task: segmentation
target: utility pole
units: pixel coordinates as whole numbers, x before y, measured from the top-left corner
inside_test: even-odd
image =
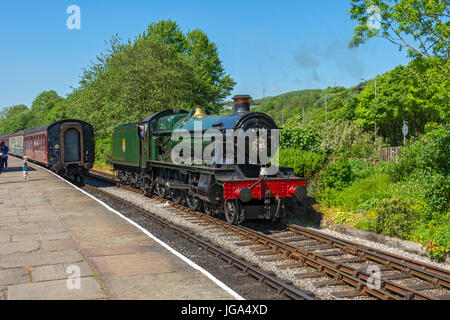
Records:
[[[377,99],[377,75],[375,78],[375,99]],[[374,120],[375,128],[375,135],[376,137],[377,128],[377,124],[376,119],[377,121],[377,115],[375,115],[375,122]]]
[[[327,94],[325,97],[325,124],[327,124]]]
[[[305,113],[304,106],[302,106],[303,116],[302,114],[303,128],[305,124]]]

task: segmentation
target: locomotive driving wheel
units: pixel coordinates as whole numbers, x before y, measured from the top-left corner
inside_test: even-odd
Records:
[[[224,211],[225,217],[227,222],[234,225],[238,224],[239,220],[240,220],[240,216],[242,212],[242,208],[240,204],[237,200],[226,200],[224,204]]]
[[[207,202],[203,202],[203,209],[204,213],[211,216],[213,213],[213,211],[214,209],[212,204]]]
[[[170,192],[170,196],[174,203],[176,204],[180,204],[182,201],[184,197],[184,192],[180,190],[172,189]]]
[[[155,191],[155,192],[159,197],[164,198],[167,196],[167,189],[165,185],[161,183],[157,182],[154,187]]]
[[[194,211],[198,211],[200,208],[202,204],[202,201],[193,195],[188,193],[185,194],[185,195],[187,206],[188,204],[189,209],[193,210]]]

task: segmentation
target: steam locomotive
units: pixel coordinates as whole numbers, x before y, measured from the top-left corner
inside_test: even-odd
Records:
[[[260,219],[272,221],[284,220],[286,213],[286,201],[293,198],[302,201],[306,196],[306,180],[294,175],[293,169],[279,167],[267,160],[267,155],[276,154],[277,148],[276,133],[278,128],[275,122],[266,114],[250,111],[250,95],[239,95],[234,97],[234,113],[230,115],[212,115],[208,110],[198,107],[190,111],[174,109],[157,112],[145,118],[142,122],[120,125],[114,129],[112,140],[112,161],[115,174],[121,183],[150,192],[178,203],[185,203],[191,210],[200,210],[210,215],[223,215],[230,224],[239,224],[247,220]],[[211,154],[211,158],[205,159],[205,155]]]

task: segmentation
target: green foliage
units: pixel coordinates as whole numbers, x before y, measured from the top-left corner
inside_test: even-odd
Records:
[[[326,187],[319,192],[318,199],[320,204],[330,207],[337,207],[347,211],[357,212],[355,211],[366,211],[375,208],[379,201],[390,196],[389,184],[390,182],[389,176],[385,174],[375,174],[363,179],[357,180],[347,187],[340,190],[337,188]]]
[[[443,221],[432,228],[425,228],[423,229],[429,240],[427,242],[426,249],[432,259],[439,261],[443,261],[450,252],[450,223],[448,217],[445,221],[444,218]]]
[[[96,163],[106,164],[111,163],[112,159],[112,146],[111,137],[106,137],[108,138],[102,138],[96,139],[95,151],[96,155]]]
[[[19,131],[23,129],[27,128],[28,123],[30,122],[30,118],[31,114],[28,108],[24,105],[17,105],[15,106],[7,107],[2,110],[0,114],[0,134],[4,134]]]
[[[325,171],[321,173],[320,180],[321,184],[325,187],[329,188],[333,188],[339,190],[341,190],[346,187],[351,183],[353,178],[352,171],[350,164],[348,163],[347,159],[342,158],[334,162],[327,165]]]
[[[359,102],[355,110],[356,122],[366,130],[373,130],[376,120],[378,133],[394,146],[403,142],[402,128],[404,120],[408,121],[409,127],[409,136],[416,137],[425,132],[425,127],[429,122],[440,123],[450,120],[450,94],[448,89],[450,86],[449,77],[444,77],[436,62],[437,58],[418,59],[406,66],[399,66],[377,78],[377,96],[375,100],[375,82],[373,81],[363,90],[358,98]],[[441,64],[450,71],[450,61]]]
[[[376,139],[374,143],[374,135],[363,131],[363,129],[353,122],[337,120],[327,122],[327,126],[322,126],[318,128],[319,134],[322,138],[319,148],[328,154],[334,155],[338,155],[355,158],[361,158],[374,157],[376,153],[381,145],[381,139]]]
[[[280,158],[280,166],[293,168],[296,175],[302,177],[309,179],[316,173],[323,168],[326,159],[324,155],[318,154],[313,152],[305,151],[300,151],[295,148],[281,148],[279,156]]]
[[[412,57],[432,55],[446,59],[450,57],[448,42],[450,35],[450,23],[448,19],[450,12],[448,1],[442,0],[352,0],[352,7],[349,12],[352,19],[357,20],[358,24],[354,30],[354,37],[351,44],[357,46],[375,37],[383,37],[399,47],[399,49],[408,48],[408,55]],[[378,7],[379,18],[380,29],[370,28],[367,23],[370,16],[374,12],[368,12],[368,8],[374,5]]]
[[[401,149],[401,157],[398,162],[393,171],[393,176],[395,180],[399,181],[418,169],[427,170],[425,171],[446,173],[450,172],[450,127],[441,127],[424,135],[419,139],[406,146]]]
[[[320,136],[317,133],[313,128],[309,128],[305,129],[301,128],[286,128],[281,130],[280,139],[280,146],[283,148],[296,148],[303,151],[317,149],[317,145],[320,140]]]
[[[376,219],[375,232],[394,237],[399,237],[405,239],[409,239],[411,236],[417,222],[418,213],[413,209],[414,202],[409,199],[392,198],[381,201],[375,210],[376,214]]]

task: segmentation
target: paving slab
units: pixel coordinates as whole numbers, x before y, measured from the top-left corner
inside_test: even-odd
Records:
[[[30,279],[28,270],[24,268],[16,268],[12,269],[8,269],[0,270],[0,286],[4,286],[17,284],[28,283]]]
[[[33,282],[39,282],[43,281],[56,280],[65,279],[67,278],[66,271],[63,266],[62,264],[57,264],[55,265],[46,265],[32,268],[32,278]]]
[[[107,288],[111,299],[157,300],[229,300],[233,298],[226,292],[222,290],[216,290],[215,284],[198,271],[191,271],[189,272],[180,272],[146,275],[102,279],[102,281]]]
[[[101,277],[119,277],[131,275],[144,275],[158,273],[166,273],[170,272],[191,270],[190,265],[179,263],[179,259],[171,253],[165,252],[151,253],[142,253],[95,257],[89,257],[95,269]]]
[[[156,243],[144,246],[121,246],[111,247],[89,248],[82,250],[83,255],[89,257],[111,256],[118,255],[122,255],[138,253],[149,252],[164,252],[167,250],[155,242]]]
[[[71,238],[71,234],[69,232],[65,231],[64,232],[52,233],[28,233],[16,234],[12,234],[12,241],[15,242],[30,240],[58,240]]]
[[[46,240],[42,240],[41,243],[41,249],[44,251],[60,251],[74,249],[78,249],[78,246],[72,238],[65,238],[67,239]]]
[[[74,300],[97,299],[103,299],[106,297],[100,286],[93,277],[89,277],[85,278],[80,278],[80,288],[77,290],[74,283],[71,290],[68,286],[69,279],[32,283],[14,285],[8,286],[8,291],[7,296],[8,300]]]
[[[40,245],[38,241],[24,241],[20,242],[16,242],[14,243],[10,242],[4,243],[0,243],[0,256],[2,255],[14,253],[21,253],[35,251],[39,249]]]
[[[8,232],[8,234],[1,234],[0,237],[0,243],[11,242],[11,236]]]
[[[0,268],[9,268],[31,266],[37,266],[49,264],[66,263],[74,262],[83,261],[83,258],[77,250],[64,250],[66,251],[44,252],[36,252],[21,254],[4,255],[0,255]]]

